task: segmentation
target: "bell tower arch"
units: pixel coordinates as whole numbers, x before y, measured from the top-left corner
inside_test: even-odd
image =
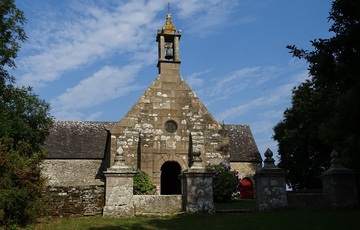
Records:
[[[210,163],[219,162],[227,158],[227,154],[222,149],[227,137],[220,132],[222,128],[180,74],[180,60],[179,45],[181,33],[173,24],[170,12],[166,16],[166,21],[161,29],[157,30],[156,41],[159,49],[157,66],[159,74],[124,117],[110,129],[111,137],[110,149],[111,147],[110,164],[114,164],[116,155],[121,151],[127,165],[139,168],[148,173],[151,179],[160,189],[163,193],[172,194],[178,194],[180,186],[178,179],[179,172],[189,168],[189,149],[195,149],[199,152],[204,153],[201,157]]]
[[[171,13],[168,11],[165,24],[161,30],[160,28],[157,32],[156,42],[158,42],[158,62],[157,66],[159,70],[159,74],[163,72],[164,68],[168,67],[167,63],[171,63],[175,65],[179,71],[179,66],[181,62],[179,52],[179,43],[181,36],[181,30],[176,31],[176,27],[172,23]]]

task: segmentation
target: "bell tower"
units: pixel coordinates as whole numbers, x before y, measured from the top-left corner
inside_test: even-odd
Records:
[[[170,68],[175,70],[176,68],[179,72],[180,63],[181,63],[179,55],[179,41],[181,37],[181,30],[176,31],[176,27],[172,24],[172,20],[171,16],[168,5],[168,12],[166,18],[166,22],[162,29],[158,29],[157,33],[156,42],[158,42],[158,62],[157,66],[160,74],[164,72],[162,70]]]

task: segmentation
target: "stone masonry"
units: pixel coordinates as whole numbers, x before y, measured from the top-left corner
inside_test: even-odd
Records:
[[[170,161],[177,162],[180,166],[182,171],[188,169],[188,160],[190,148],[194,148],[198,151],[201,151],[204,162],[213,163],[219,163],[224,160],[228,161],[229,155],[223,151],[224,145],[228,145],[229,141],[222,127],[213,117],[189,86],[180,75],[179,42],[182,34],[172,25],[170,13],[168,14],[166,23],[162,29],[158,31],[157,39],[159,47],[159,60],[158,62],[159,74],[122,120],[108,129],[111,134],[111,141],[110,164],[113,164],[116,153],[120,152],[124,154],[126,164],[135,168],[140,160],[141,169],[147,173],[155,184],[160,184],[159,176],[155,176],[157,172],[161,172],[161,168],[164,163]],[[174,56],[169,56],[169,51],[166,47],[173,47]],[[168,56],[164,56],[163,51],[166,51]]]
[[[110,168],[107,169],[104,173],[106,180],[105,200],[105,204],[103,212],[103,216],[108,216],[123,217],[134,216],[135,212],[133,196],[133,178],[136,172],[132,170],[132,168],[128,166],[124,163],[124,158],[122,153],[118,153],[116,156],[114,165]]]
[[[280,209],[286,208],[288,206],[286,190],[286,181],[285,177],[286,173],[281,169],[275,166],[272,152],[269,148],[265,153],[264,167],[256,172],[255,177],[255,185],[256,209],[261,212],[263,212]]]
[[[242,177],[252,179],[256,170],[260,168],[262,160],[253,137],[249,126],[237,124],[231,125],[219,124],[191,88],[180,75],[180,43],[181,33],[172,23],[171,14],[167,13],[165,25],[157,31],[156,41],[158,45],[158,75],[124,117],[119,122],[56,121],[44,146],[49,152],[43,166],[43,173],[48,179],[48,191],[53,199],[57,199],[59,209],[54,211],[57,215],[74,214],[76,207],[81,207],[77,213],[86,215],[90,213],[97,214],[105,204],[103,215],[130,216],[137,212],[144,213],[150,210],[140,206],[146,199],[137,199],[132,203],[132,175],[137,168],[146,172],[156,186],[160,195],[163,187],[164,194],[175,195],[168,198],[148,198],[153,202],[169,200],[176,203],[180,195],[185,196],[184,191],[189,192],[193,198],[189,199],[188,210],[206,210],[211,212],[212,208],[210,203],[203,205],[202,201],[211,194],[210,190],[202,188],[209,186],[211,179],[207,174],[191,171],[192,153],[201,153],[199,157],[204,164],[216,164],[225,161],[235,168]],[[116,159],[122,155],[122,163],[130,168],[126,170],[113,170],[116,165]],[[194,194],[192,188],[199,188],[200,193]],[[181,181],[179,176],[185,172],[185,179]],[[97,204],[91,209],[91,203]],[[178,210],[177,206],[171,212]],[[63,212],[59,207],[64,207]],[[102,203],[99,199],[102,195]]]
[[[214,213],[215,211],[213,200],[213,183],[212,181],[213,173],[206,172],[204,165],[200,157],[201,153],[195,151],[192,155],[192,163],[190,168],[182,174],[183,186],[183,204],[184,210],[188,213]]]
[[[351,170],[342,166],[341,161],[337,152],[333,151],[331,154],[331,166],[327,171],[323,172],[321,176],[323,188],[324,205],[328,207],[337,208],[347,208],[358,207],[359,205],[358,194],[357,196],[356,178],[357,174]]]

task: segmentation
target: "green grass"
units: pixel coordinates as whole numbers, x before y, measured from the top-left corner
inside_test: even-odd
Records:
[[[254,210],[255,208],[255,200],[231,200],[231,201],[224,203],[214,203],[216,210],[228,210],[245,209],[250,209]]]
[[[236,229],[245,230],[250,229],[263,230],[283,230],[281,229],[292,230],[337,230],[342,229],[351,230],[360,229],[360,210],[353,210],[349,211],[289,211],[265,213],[255,213],[237,214],[239,213],[204,215],[206,214],[192,215],[181,215],[161,217],[145,217],[123,218],[104,218],[100,216],[93,217],[71,218],[57,218],[43,219],[41,223],[29,227],[26,229],[47,230],[61,230],[68,229],[75,230],[79,229],[96,230],[116,230],[146,230],[167,229],[174,230],[193,229],[220,230],[222,229],[227,230]]]

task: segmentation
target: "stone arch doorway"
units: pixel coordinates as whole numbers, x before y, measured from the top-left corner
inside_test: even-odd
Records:
[[[166,161],[161,167],[161,186],[160,190],[162,195],[181,194],[181,180],[179,177],[181,173],[181,167],[178,162],[174,161]]]
[[[248,178],[244,178],[241,180],[241,184],[240,197],[242,199],[253,199],[253,185],[252,181]]]

